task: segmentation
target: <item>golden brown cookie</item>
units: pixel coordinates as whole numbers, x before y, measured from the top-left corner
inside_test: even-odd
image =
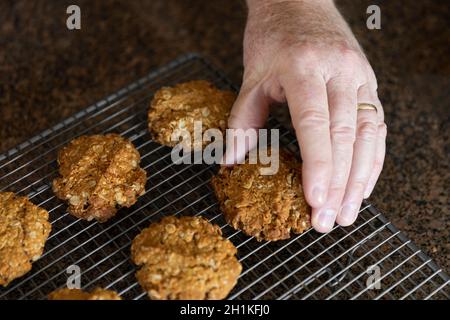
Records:
[[[129,207],[135,203],[138,197],[145,192],[146,173],[139,165],[141,156],[131,142],[116,134],[103,135],[83,136],[72,141],[59,152],[58,159],[60,177],[53,181],[53,190],[58,198],[69,201],[68,212],[79,218],[89,220],[96,219],[101,223],[114,216],[120,207]]]
[[[10,192],[0,192],[0,285],[6,286],[13,280],[24,275],[31,270],[32,262],[37,260],[42,254],[45,243],[51,230],[51,225],[48,221],[49,216],[47,211],[33,204],[25,197],[16,196]]]
[[[122,300],[120,296],[116,292],[111,290],[107,290],[100,288],[96,288],[90,292],[85,292],[79,289],[73,289],[63,288],[54,291],[49,294],[48,299],[51,300]]]
[[[261,169],[269,166],[260,164],[249,164],[248,158],[244,164],[239,164],[232,167],[222,167],[217,175],[212,178],[212,184],[221,208],[226,218],[227,222],[235,228],[241,230],[248,235],[253,236],[259,241],[264,240],[276,241],[289,238],[292,231],[297,234],[301,233],[310,227],[310,208],[306,203],[301,185],[301,164],[296,161],[295,157],[285,151],[279,151],[279,170],[273,175],[263,175]]]
[[[160,222],[154,223],[140,233],[133,241],[131,249],[133,262],[139,266],[136,276],[140,284],[148,294],[151,299],[186,299],[201,300],[205,299],[212,300],[225,298],[235,285],[242,269],[241,265],[235,256],[237,249],[230,241],[222,237],[220,228],[199,217],[183,217],[179,218],[173,216],[163,218]]]
[[[217,89],[214,85],[207,81],[203,80],[196,80],[178,84],[173,87],[164,87],[156,92],[152,101],[148,114],[149,128],[154,140],[161,144],[168,146],[174,146],[180,142],[172,141],[171,137],[174,132],[178,135],[182,135],[182,131],[188,131],[193,140],[194,134],[194,121],[202,121],[202,133],[211,128],[215,128],[221,130],[224,134],[231,108],[237,96],[232,92]],[[193,148],[201,148],[205,146],[207,142],[192,144],[186,144]]]

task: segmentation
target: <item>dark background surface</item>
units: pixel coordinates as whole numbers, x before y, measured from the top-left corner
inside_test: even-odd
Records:
[[[186,52],[199,52],[226,71],[234,82],[240,83],[242,72],[242,34],[245,22],[246,10],[244,2],[236,0],[196,1],[6,1],[0,1],[0,153],[8,149],[142,76],[159,66]],[[388,127],[388,147],[384,171],[370,200],[390,219],[448,272],[450,264],[448,187],[450,183],[449,156],[449,116],[450,54],[449,7],[446,1],[349,1],[336,1],[365,50],[378,77],[380,97],[384,105]],[[369,31],[365,26],[366,9],[369,4],[379,4],[382,11],[382,30]],[[66,9],[69,4],[78,4],[82,11],[82,30],[70,31],[65,27]],[[281,117],[285,111],[277,110]]]

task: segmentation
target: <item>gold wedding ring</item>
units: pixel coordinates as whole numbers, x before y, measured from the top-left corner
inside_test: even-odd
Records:
[[[377,112],[377,107],[375,105],[368,103],[358,103],[357,108],[357,110],[375,110],[373,111]]]

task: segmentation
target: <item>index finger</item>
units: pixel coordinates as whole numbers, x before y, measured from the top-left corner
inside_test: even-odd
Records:
[[[307,77],[293,78],[286,81],[282,84],[288,103],[294,129],[295,129],[301,152],[303,163],[303,187],[306,199],[311,206],[315,208],[322,206],[326,200],[327,196],[332,169],[332,159],[330,135],[329,122],[329,115],[326,86],[324,79],[319,75],[311,75]]]

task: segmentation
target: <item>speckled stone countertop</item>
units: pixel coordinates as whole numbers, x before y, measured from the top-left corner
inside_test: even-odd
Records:
[[[239,84],[242,72],[242,35],[246,13],[243,1],[72,1],[16,1],[0,1],[0,153],[56,123],[163,64],[186,52],[197,52],[205,56],[227,72],[233,81]],[[337,1],[364,48],[378,76],[380,96],[384,104],[389,131],[387,155],[384,171],[370,200],[390,219],[448,272],[450,271],[450,225],[448,191],[450,183],[449,152],[449,113],[450,57],[448,20],[450,16],[448,3],[441,1],[348,1]],[[82,31],[68,31],[65,25],[67,5],[77,3],[82,8]],[[369,4],[379,4],[382,11],[382,30],[368,31],[365,25],[365,10]]]

